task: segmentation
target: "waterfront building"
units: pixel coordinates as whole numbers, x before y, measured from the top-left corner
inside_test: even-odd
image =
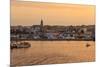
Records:
[[[40,30],[42,33],[43,31],[43,20],[41,18]]]
[[[40,34],[41,32],[40,37],[41,39],[45,39],[44,32],[43,20],[41,18],[40,29]]]

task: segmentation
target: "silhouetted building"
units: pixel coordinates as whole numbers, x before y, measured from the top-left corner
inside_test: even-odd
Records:
[[[44,35],[44,29],[43,20],[41,18],[40,30],[40,34],[41,32],[40,37],[41,39],[45,39],[46,37]]]
[[[41,18],[40,30],[42,33],[43,31],[43,20]]]

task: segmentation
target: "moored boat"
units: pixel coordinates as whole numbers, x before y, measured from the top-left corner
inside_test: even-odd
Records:
[[[31,44],[28,42],[15,42],[11,43],[10,47],[11,45],[11,49],[16,48],[27,48],[31,47]]]
[[[90,47],[91,45],[87,43],[86,46],[86,47]]]

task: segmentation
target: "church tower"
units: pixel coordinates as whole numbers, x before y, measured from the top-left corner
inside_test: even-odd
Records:
[[[43,34],[43,20],[41,19],[40,29]]]
[[[41,36],[40,34],[41,39],[44,39],[44,31],[43,20],[41,18],[40,28]]]
[[[41,18],[41,27],[43,27],[43,20]]]

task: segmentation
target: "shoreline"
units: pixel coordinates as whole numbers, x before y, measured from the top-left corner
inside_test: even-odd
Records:
[[[96,40],[90,39],[12,39],[9,41],[94,41]]]

